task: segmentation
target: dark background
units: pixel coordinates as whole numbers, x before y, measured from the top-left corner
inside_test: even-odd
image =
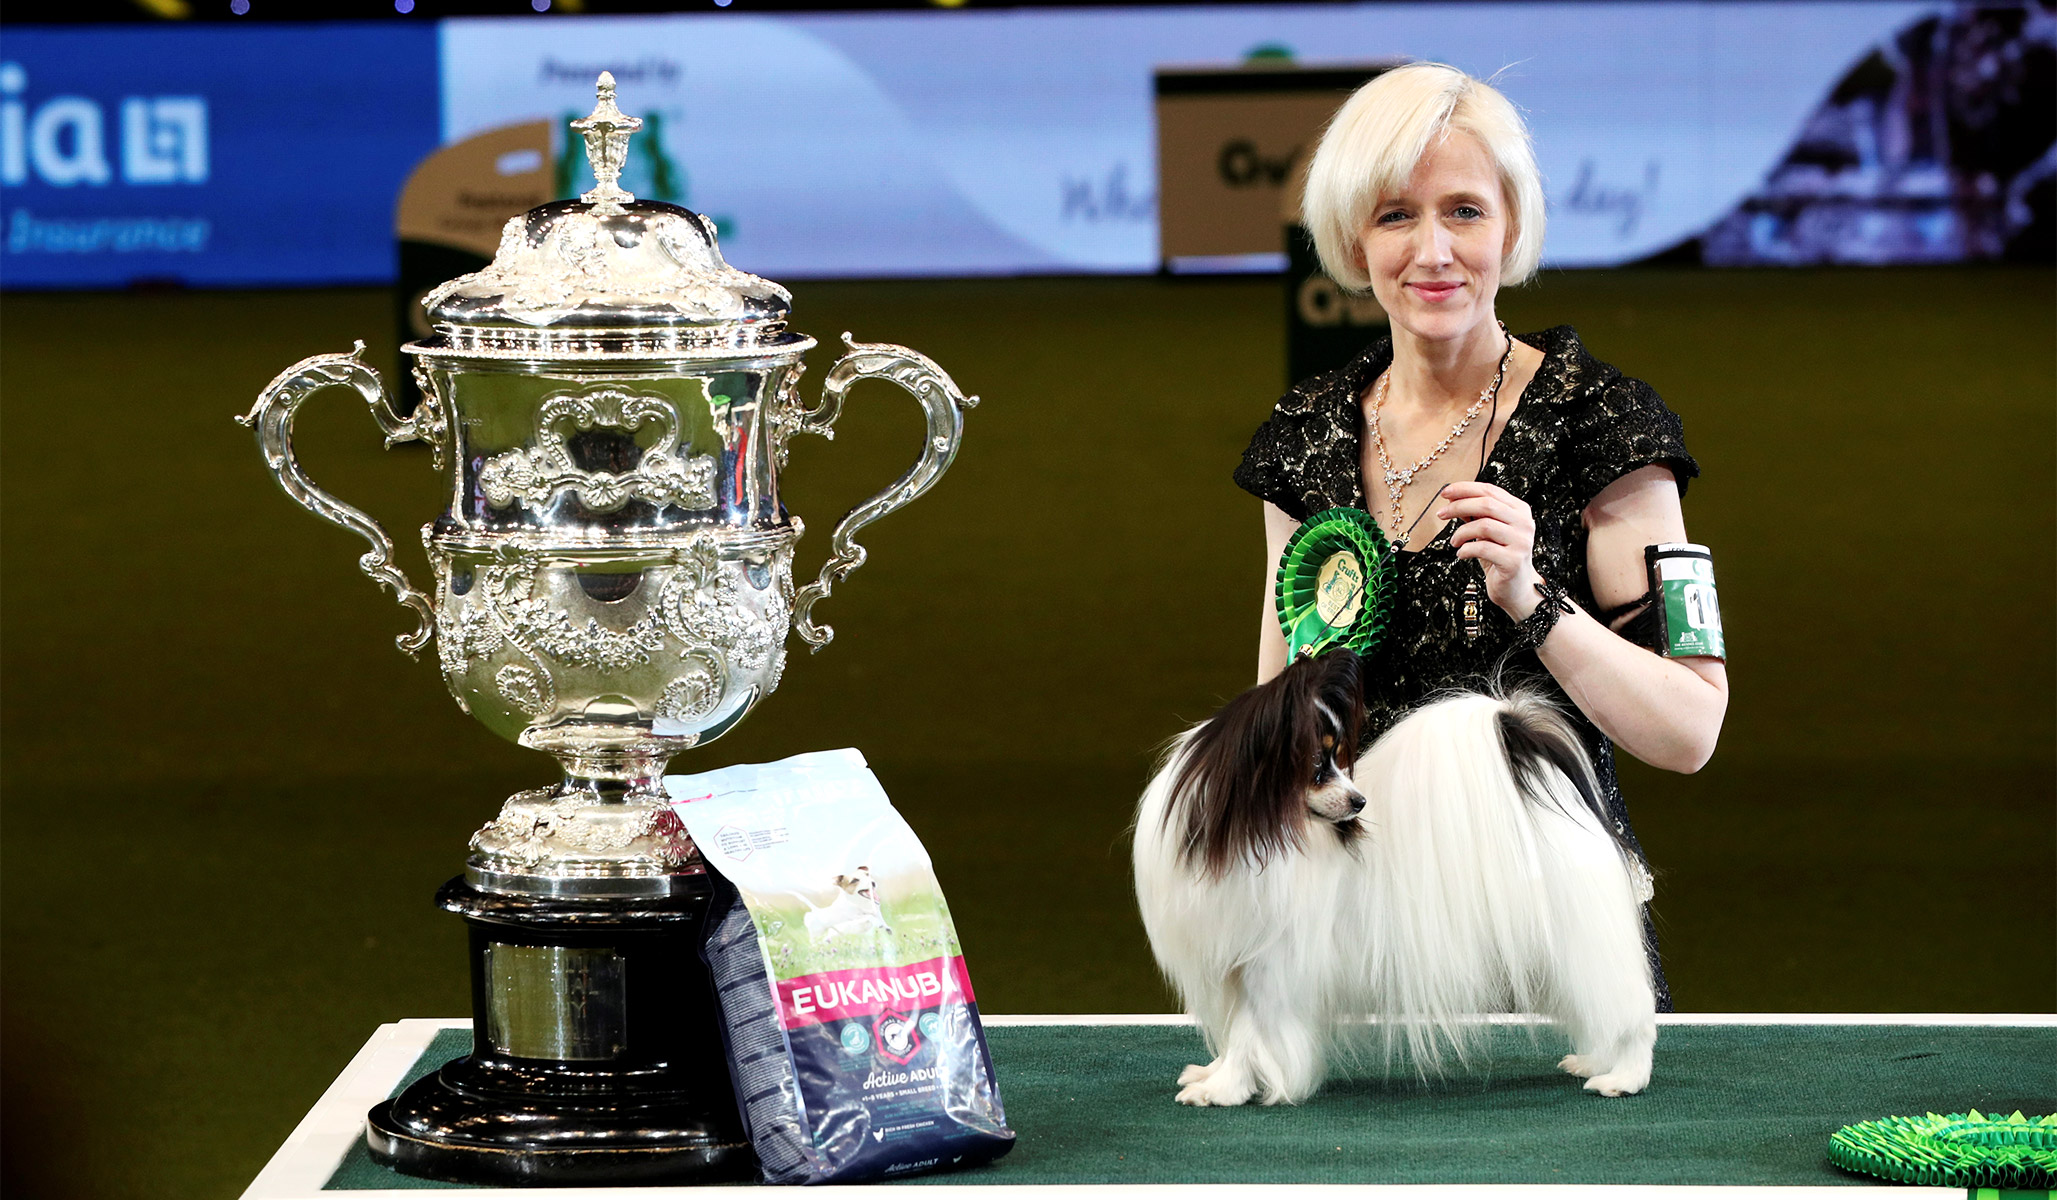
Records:
[[[362,543],[290,505],[232,420],[278,370],[362,336],[389,377],[396,358],[385,291],[8,296],[0,304],[0,683],[4,683],[4,1161],[10,1196],[205,1197],[239,1192],[378,1022],[466,1012],[463,933],[429,901],[506,793],[550,779],[549,759],[496,740],[449,701],[433,669],[390,648],[411,618],[355,570]],[[1681,415],[1706,474],[1686,499],[1690,532],[1717,552],[1735,697],[1719,753],[1702,774],[1682,778],[1624,764],[1624,786],[1658,874],[1657,916],[1679,1008],[1703,1011],[2050,1011],[2057,1002],[2057,805],[2053,805],[2057,278],[2048,267],[1797,271],[1664,269],[1552,274],[1501,302],[1516,331],[1574,322],[1595,353],[1654,383]],[[858,745],[933,852],[986,1008],[995,1013],[1166,1011],[1128,888],[1125,825],[1156,744],[1251,679],[1264,568],[1257,505],[1227,475],[1280,388],[1283,348],[1276,280],[1109,279],[795,284],[795,325],[829,342],[842,330],[920,348],[981,396],[955,467],[927,497],[866,533],[872,558],[820,608],[840,636],[814,658],[797,643],[783,689],[734,734],[673,764],[689,770]],[[796,439],[785,498],[810,524],[800,563],[810,578],[835,518],[911,461],[920,432],[913,405],[884,387],[858,392],[833,444]],[[418,447],[381,452],[375,426],[339,391],[306,410],[302,456],[317,479],[385,521],[419,581],[418,527],[436,509],[439,481]],[[831,359],[815,354],[808,396]]]

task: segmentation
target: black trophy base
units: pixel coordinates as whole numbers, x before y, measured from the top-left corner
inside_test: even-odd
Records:
[[[466,1058],[455,1060],[368,1113],[367,1144],[374,1161],[406,1174],[455,1182],[542,1186],[683,1184],[754,1179],[757,1163],[733,1116],[719,1117],[686,1096],[633,1102],[631,1088],[616,1079],[608,1094],[581,1104],[541,1087],[524,1099],[491,1069]]]
[[[465,1183],[550,1186],[693,1184],[754,1179],[757,1167],[734,1102],[710,983],[698,953],[712,890],[703,875],[667,897],[538,898],[482,892],[457,878],[440,890],[438,904],[464,917],[470,928],[475,1029],[473,1053],[449,1062],[369,1111],[367,1145],[373,1160],[408,1175]]]

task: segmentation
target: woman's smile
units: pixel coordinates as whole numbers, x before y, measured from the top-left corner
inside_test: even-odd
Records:
[[[1458,281],[1439,280],[1410,282],[1405,286],[1416,294],[1419,298],[1431,303],[1440,303],[1454,296],[1464,286]]]

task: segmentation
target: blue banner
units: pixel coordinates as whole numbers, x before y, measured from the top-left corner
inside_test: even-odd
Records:
[[[438,40],[433,24],[386,23],[247,27],[10,28],[0,40],[0,284],[10,288],[122,286],[151,280],[211,287],[390,282],[394,275],[393,202],[412,167],[440,143]]]

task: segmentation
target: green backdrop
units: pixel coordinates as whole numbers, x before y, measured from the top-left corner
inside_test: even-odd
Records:
[[[177,1198],[237,1193],[377,1022],[466,1010],[462,928],[429,901],[505,793],[549,779],[549,759],[496,740],[455,708],[433,670],[391,649],[409,617],[354,569],[362,544],[285,501],[232,417],[293,360],[367,339],[373,363],[394,365],[388,295],[368,291],[8,296],[0,310],[0,685],[4,685],[4,1165],[16,1195]],[[1626,766],[1623,782],[1658,874],[1657,914],[1679,1007],[1697,1010],[2021,1011],[2057,1008],[2053,491],[2053,274],[2047,269],[1557,273],[1501,302],[1514,329],[1576,323],[1595,353],[1653,382],[1681,414],[1706,474],[1686,500],[1690,532],[1718,554],[1735,695],[1719,754],[1693,778]],[[685,770],[858,745],[933,852],[985,1007],[1005,1013],[1165,1010],[1128,890],[1124,825],[1157,743],[1250,681],[1265,573],[1257,505],[1227,480],[1246,438],[1280,391],[1282,338],[1275,281],[1106,279],[798,284],[795,324],[828,342],[843,330],[924,350],[980,395],[957,464],[930,495],[865,535],[872,557],[819,611],[840,634],[818,657],[796,650],[782,690],[734,734],[675,763]],[[810,576],[835,519],[911,460],[920,422],[894,388],[857,391],[835,442],[796,441],[785,498],[810,523],[801,565]],[[318,480],[386,521],[419,579],[417,528],[438,502],[438,479],[417,447],[386,452],[353,397],[339,391],[306,411],[302,456]],[[832,356],[813,357],[809,395]]]

